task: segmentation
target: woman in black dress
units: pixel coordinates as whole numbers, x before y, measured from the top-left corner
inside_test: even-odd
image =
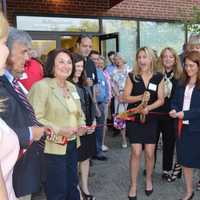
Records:
[[[87,126],[94,126],[90,129],[89,129],[86,135],[80,137],[81,142],[81,146],[78,150],[78,157],[80,169],[80,184],[82,196],[84,200],[94,200],[95,198],[90,193],[88,187],[88,181],[90,162],[90,158],[91,158],[96,155],[96,142],[95,129],[94,125],[96,124],[95,117],[96,110],[95,108],[95,104],[94,104],[91,90],[87,83],[87,81],[84,69],[85,69],[85,65],[84,58],[78,54],[73,54],[73,70],[71,75],[69,79],[75,84],[78,93],[80,97],[81,105],[81,107],[85,115],[86,123]]]
[[[177,159],[179,164],[183,166],[184,173],[186,186],[186,196],[181,200],[188,200],[192,199],[194,195],[193,191],[192,180],[192,168],[196,168],[200,169],[200,147],[199,149],[200,141],[200,100],[199,102],[200,96],[200,53],[196,51],[186,53],[184,60],[184,67],[182,81],[178,86],[175,93],[174,97],[172,100],[172,109],[169,114],[173,118],[178,118],[179,120],[178,136],[176,141]]]
[[[156,139],[157,117],[148,112],[153,111],[164,103],[163,75],[156,72],[156,60],[155,55],[152,49],[145,47],[139,49],[136,55],[136,65],[134,68],[133,72],[129,73],[129,77],[127,79],[124,94],[124,99],[128,104],[128,109],[136,107],[143,101],[148,101],[148,105],[144,108],[143,113],[146,117],[145,123],[140,123],[140,114],[136,115],[136,118],[134,122],[131,121],[127,122],[127,132],[131,145],[130,167],[131,175],[131,185],[130,190],[128,196],[130,200],[136,200],[137,178],[140,166],[140,159],[142,151],[142,145],[144,144],[145,157],[146,165],[146,183],[145,192],[148,197],[153,191],[152,174],[154,163],[154,154]]]
[[[174,49],[170,48],[171,47],[167,47],[162,50],[159,58],[160,70],[164,75],[164,93],[165,101],[163,105],[156,110],[162,114],[159,117],[158,121],[157,134],[157,144],[160,136],[160,133],[162,133],[163,149],[162,153],[163,153],[163,159],[162,167],[163,171],[162,175],[162,179],[172,181],[174,173],[178,173],[179,173],[178,168],[180,169],[180,174],[181,172],[181,166],[177,164],[176,167],[176,172],[174,171],[172,174],[172,178],[170,172],[172,169],[174,150],[176,134],[175,133],[175,128],[174,119],[173,119],[167,114],[167,115],[161,113],[167,113],[171,110],[171,100],[174,94],[177,82],[180,78],[182,71],[182,67],[178,56]],[[157,150],[157,146],[156,144],[156,148]]]

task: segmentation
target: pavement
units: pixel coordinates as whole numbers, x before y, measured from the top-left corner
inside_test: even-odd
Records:
[[[127,200],[128,192],[130,184],[129,171],[129,166],[130,146],[126,149],[121,148],[121,136],[113,137],[111,136],[111,132],[109,132],[106,138],[106,144],[110,147],[109,151],[104,154],[108,157],[108,161],[103,161],[93,160],[93,165],[90,170],[91,176],[89,179],[89,187],[91,192],[96,198],[96,200]],[[138,180],[137,200],[179,200],[184,194],[184,178],[179,179],[172,183],[167,182],[162,180],[161,176],[162,170],[162,151],[160,148],[158,151],[158,157],[153,176],[153,181],[154,191],[152,195],[148,197],[144,194],[145,184],[145,178],[143,174],[144,164],[144,159],[142,156],[141,163],[141,168]],[[200,177],[200,170],[194,170],[194,185]],[[195,190],[195,195],[193,200],[200,200],[200,192]],[[46,200],[45,196],[44,195],[33,198],[33,200]]]

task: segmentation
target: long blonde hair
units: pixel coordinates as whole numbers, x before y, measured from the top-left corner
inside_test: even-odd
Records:
[[[0,40],[6,37],[8,34],[9,25],[7,20],[3,14],[4,13],[0,12]],[[0,99],[0,112],[4,111],[5,108],[4,103],[4,101],[7,99]]]
[[[175,60],[175,61],[174,65],[172,69],[174,74],[174,78],[176,79],[180,79],[181,75],[183,70],[182,69],[181,63],[179,57],[174,49],[170,47],[167,47],[165,48],[161,51],[160,56],[158,60],[158,71],[164,74],[165,70],[163,62],[164,53],[168,50],[171,52]]]
[[[7,20],[3,14],[4,13],[0,12],[0,39],[1,39],[7,36],[8,34],[9,25]]]
[[[152,69],[150,69],[153,74],[155,74],[157,71],[157,60],[156,55],[153,49],[146,47],[141,47],[143,48],[139,48],[136,54],[136,63],[133,69],[134,78],[141,74],[140,68],[138,64],[138,57],[140,52],[143,51],[144,51],[147,56],[151,59],[151,64],[150,68]]]

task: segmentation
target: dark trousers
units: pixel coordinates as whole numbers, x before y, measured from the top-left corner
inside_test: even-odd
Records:
[[[47,200],[80,200],[80,196],[79,192],[77,188],[78,182],[77,161],[77,153],[76,142],[72,141],[68,143],[67,149],[67,153],[64,155],[56,155],[46,154],[47,170],[47,179],[46,186]]]
[[[169,171],[172,169],[174,152],[175,142],[176,137],[175,133],[175,129],[174,120],[168,117],[160,117],[158,121],[157,134],[157,139],[155,153],[155,157],[156,159],[156,154],[158,142],[160,137],[160,133],[162,133],[163,151],[163,156],[162,160],[163,164],[163,171]]]

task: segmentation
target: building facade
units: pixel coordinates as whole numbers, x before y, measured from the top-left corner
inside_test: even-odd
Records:
[[[110,50],[116,50],[121,52],[126,58],[130,66],[134,61],[134,56],[137,48],[143,46],[148,46],[154,49],[159,53],[162,48],[169,46],[175,48],[179,54],[189,34],[186,29],[183,22],[184,19],[190,19],[192,15],[192,11],[194,6],[200,7],[200,0],[139,0],[16,0],[3,0],[7,8],[7,15],[10,23],[19,28],[27,31],[33,36],[35,48],[42,54],[45,53],[50,49],[56,46],[60,46],[68,48],[75,49],[75,41],[79,34],[83,33],[87,33],[94,36],[94,48],[101,51],[105,55]]]

